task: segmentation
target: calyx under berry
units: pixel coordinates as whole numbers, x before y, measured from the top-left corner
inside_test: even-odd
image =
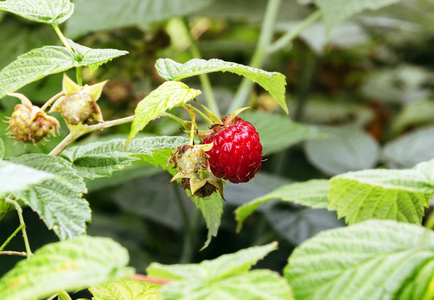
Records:
[[[102,82],[92,85],[79,86],[74,82],[64,73],[63,84],[63,91],[65,95],[59,98],[53,105],[50,112],[60,112],[68,125],[87,124],[93,124],[99,122],[103,122],[102,112],[96,102],[100,98],[103,88],[107,81]]]
[[[49,116],[39,107],[32,105],[31,101],[22,94],[15,93],[7,94],[16,97],[20,99],[22,103],[16,105],[9,121],[10,133],[15,140],[27,143],[31,143],[35,144],[46,137],[50,132],[54,134],[54,127],[56,127],[59,135],[60,133],[60,125],[56,118]]]
[[[174,162],[174,167],[177,171],[177,174],[172,178],[171,182],[172,182],[178,179],[182,179],[181,184],[184,189],[190,190],[191,194],[204,198],[218,191],[223,198],[223,181],[220,179],[214,176],[209,167],[209,155],[205,152],[210,150],[213,144],[203,145],[191,145],[187,144],[178,146],[171,154],[166,166]]]

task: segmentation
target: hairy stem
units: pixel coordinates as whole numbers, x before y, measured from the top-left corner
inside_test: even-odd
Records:
[[[73,51],[71,47],[64,36],[57,24],[54,24],[52,25],[56,33],[64,45],[68,50]]]
[[[272,44],[270,45],[268,49],[268,53],[273,53],[281,49],[290,43],[305,29],[317,21],[322,15],[322,11],[318,10],[313,13],[297,25],[293,30],[289,31],[286,33]]]
[[[29,255],[25,252],[11,251],[0,251],[0,255],[10,255],[21,256],[26,257]]]
[[[26,250],[27,255],[29,258],[32,254],[30,247],[26,230],[26,226],[24,221],[22,213],[22,209],[18,203],[18,202],[7,197],[5,201],[15,206],[16,211],[17,211],[20,222],[20,226],[22,231],[24,242]]]
[[[160,278],[154,277],[149,276],[141,274],[134,274],[132,278],[136,280],[148,282],[152,283],[163,284],[167,284],[171,282],[172,280]]]
[[[207,103],[209,107],[216,115],[220,116],[220,112],[215,98],[209,78],[207,74],[199,74],[199,78],[203,87]],[[190,47],[191,51],[193,57],[198,59],[202,58],[199,49],[195,40],[191,34],[188,24],[185,18],[183,18],[182,23],[190,43]]]
[[[269,0],[267,6],[263,22],[261,27],[261,31],[259,39],[254,53],[252,59],[250,63],[250,67],[261,68],[266,58],[269,46],[272,40],[273,35],[274,31],[274,26],[276,18],[280,8],[281,0]],[[253,82],[247,78],[243,78],[243,79],[233,101],[232,102],[227,113],[229,114],[233,111],[244,106],[251,91],[253,86]]]
[[[0,252],[4,249],[11,240],[15,237],[18,232],[24,228],[25,227],[21,224],[9,237],[3,244],[4,245],[0,246]]]
[[[133,121],[134,116],[130,116],[124,118],[108,121],[93,125],[89,126],[85,125],[76,130],[72,130],[66,138],[54,148],[49,154],[50,155],[57,156],[73,142],[80,137],[85,134],[98,130],[100,130],[114,126],[119,125]]]

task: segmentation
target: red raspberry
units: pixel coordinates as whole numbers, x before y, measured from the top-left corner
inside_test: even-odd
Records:
[[[261,168],[262,154],[262,146],[260,142],[259,136],[254,126],[250,123],[238,117],[231,119],[227,125],[227,117],[222,120],[225,125],[217,125],[213,126],[212,131],[209,135],[204,137],[203,144],[208,144],[214,142],[213,146],[210,151],[205,152],[210,156],[209,161],[211,170],[216,177],[226,179],[233,183],[249,182]]]

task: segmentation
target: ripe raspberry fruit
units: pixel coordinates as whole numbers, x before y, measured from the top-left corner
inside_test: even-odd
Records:
[[[209,162],[212,173],[219,178],[226,179],[233,183],[249,182],[261,168],[262,154],[262,146],[260,142],[259,136],[254,126],[250,123],[238,117],[231,116],[222,119],[223,125],[214,125],[211,129],[211,133],[203,137],[203,144],[209,144],[213,142],[213,147],[207,153],[209,156]]]

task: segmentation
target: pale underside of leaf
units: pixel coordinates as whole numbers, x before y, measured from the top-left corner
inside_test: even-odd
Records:
[[[294,251],[284,272],[294,290],[297,299],[343,299],[368,299],[372,300],[381,299],[395,299],[404,283],[408,285],[419,281],[426,290],[427,282],[432,278],[434,254],[433,233],[417,225],[400,223],[393,221],[368,221],[363,223],[344,228],[323,232],[304,243]],[[428,276],[428,280],[417,275],[422,272]],[[432,269],[428,272],[421,267],[430,265]]]
[[[68,0],[41,0],[37,1],[27,0],[15,0],[13,1],[9,0],[0,2],[0,10],[5,10],[12,13],[16,14],[33,21],[40,22],[48,24],[54,24],[58,25],[69,19],[72,14],[74,9],[74,5]]]
[[[199,90],[191,89],[186,85],[180,82],[165,82],[143,99],[139,103],[136,108],[131,130],[130,134],[127,141],[127,145],[149,122],[159,117],[163,113],[170,109],[183,104],[193,99],[201,93]]]
[[[62,72],[74,67],[86,66],[103,63],[113,58],[126,54],[128,52],[111,49],[91,49],[82,57],[74,53],[63,47],[57,46],[45,46],[41,48],[34,49],[18,57],[17,59],[0,71],[0,98],[4,97],[7,93],[11,93],[24,86],[32,82],[51,74]]]
[[[46,298],[62,290],[74,291],[107,281],[131,276],[134,271],[126,266],[128,264],[129,258],[127,250],[111,239],[84,236],[78,238],[46,245],[39,249],[30,258],[21,261],[11,270],[0,279],[0,299],[11,299],[28,300]]]
[[[327,195],[329,184],[329,180],[312,180],[302,183],[295,183],[283,186],[269,193],[239,207],[235,211],[236,219],[238,223],[237,230],[241,230],[242,224],[245,219],[255,211],[257,210],[259,206],[268,202],[274,199],[279,199],[315,208],[328,208],[329,206]]]
[[[156,68],[160,76],[167,80],[179,81],[185,78],[202,74],[221,71],[222,72],[229,72],[244,76],[257,83],[270,93],[273,98],[278,102],[284,111],[288,114],[288,110],[285,99],[285,88],[286,84],[285,77],[283,74],[275,72],[267,72],[260,69],[250,67],[239,64],[216,59],[205,60],[201,59],[193,59],[183,64],[178,63],[170,59],[157,59]]]

